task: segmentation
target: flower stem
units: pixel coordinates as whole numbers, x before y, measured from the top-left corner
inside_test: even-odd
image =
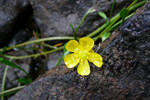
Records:
[[[113,25],[113,26],[108,29],[108,31],[111,31],[120,24],[122,23],[122,20],[119,21]],[[135,14],[136,13],[133,13],[131,14],[124,19],[125,21]]]
[[[27,85],[22,85],[24,86],[20,86],[7,90],[6,90],[2,92],[0,92],[0,95],[5,95],[3,94],[9,93],[14,91],[19,90],[25,87]]]
[[[21,59],[33,57],[37,57],[41,55],[45,55],[56,51],[64,49],[63,48],[63,46],[59,47],[55,49],[49,51],[36,54],[29,55],[23,56],[11,56],[3,54],[0,54],[3,56],[7,58],[17,59]]]
[[[75,30],[73,34],[73,35],[76,41],[77,39],[78,41],[76,34],[78,30],[86,18],[89,14],[95,11],[95,9],[91,8],[85,13],[85,14],[81,21]]]
[[[108,27],[107,26],[105,30],[103,30],[103,32],[96,37],[94,41],[95,41],[102,36],[103,36],[103,34],[107,31],[108,31],[109,28],[115,23],[119,20],[120,16],[121,15],[117,14],[115,20],[112,20],[114,21],[110,23]]]
[[[111,10],[110,14],[109,23],[110,25],[110,19],[111,21],[112,14],[116,1],[117,0],[114,0]]]
[[[3,77],[2,84],[2,91],[0,92],[4,92],[5,86],[6,77],[8,68],[8,66],[6,66]],[[2,95],[1,100],[4,100],[4,97]]]
[[[130,11],[135,9],[143,5],[147,2],[147,0],[143,0],[145,1],[142,1],[134,5],[127,9],[129,9],[129,11]]]
[[[105,24],[104,24],[96,30],[94,31],[85,37],[92,37],[96,35],[106,28],[107,26],[106,22]],[[129,7],[131,6],[129,4],[128,10],[131,11],[145,4],[147,0],[143,1],[142,1],[134,5],[133,4],[135,3],[130,3],[134,6]],[[114,22],[117,18],[118,20],[118,16],[120,19],[120,15],[118,13],[117,15],[113,17],[110,21],[110,22]],[[110,27],[109,25],[108,27]],[[95,39],[95,38],[94,37],[94,39]]]
[[[75,38],[67,36],[65,37],[52,37],[39,39],[31,41],[26,42],[13,46],[6,48],[7,49],[3,51],[3,49],[0,49],[1,52],[7,51],[12,49],[15,48],[26,45],[33,43],[35,43],[45,41],[59,40],[71,40]]]

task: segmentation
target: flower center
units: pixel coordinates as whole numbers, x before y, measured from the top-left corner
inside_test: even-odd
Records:
[[[87,51],[83,51],[79,53],[81,59],[87,59],[87,56],[88,52]]]

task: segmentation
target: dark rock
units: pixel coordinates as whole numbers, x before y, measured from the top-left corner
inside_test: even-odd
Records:
[[[6,79],[5,86],[5,90],[16,87],[20,86],[21,84],[17,82],[17,79],[26,77],[26,74],[22,71],[18,69],[14,68],[13,68],[9,66],[8,69]],[[27,59],[23,60],[13,60],[13,62],[23,69],[28,73],[30,72],[30,67],[31,59]],[[4,73],[4,71],[6,67],[6,65],[0,63],[0,89],[1,91],[2,80]],[[24,55],[27,53],[23,52],[18,52],[18,51],[16,52],[12,51],[14,52],[9,52],[9,54],[12,54],[17,56],[18,55]],[[6,96],[5,99],[6,100],[6,98],[10,97],[11,96]]]
[[[39,56],[41,57],[33,58],[32,59],[32,60],[30,64],[30,75],[33,80],[34,80],[38,77],[44,73],[48,70],[47,66],[44,65],[45,60],[45,56]]]
[[[47,61],[46,59],[45,63],[48,69],[50,69],[54,67],[55,67],[62,55],[62,51],[56,51],[58,52],[54,52],[48,55],[47,56]],[[63,59],[60,64],[64,64]]]
[[[6,46],[17,32],[21,30],[25,30],[28,29],[32,32],[34,30],[38,30],[42,33],[42,37],[59,36],[68,36],[68,35],[72,36],[73,34],[72,29],[68,26],[72,23],[75,29],[80,22],[85,13],[89,8],[94,7],[97,11],[97,12],[90,15],[83,24],[79,30],[77,34],[80,36],[86,35],[88,34],[97,28],[102,24],[104,23],[104,21],[97,13],[98,11],[102,11],[109,15],[109,14],[113,0],[84,0],[48,0],[43,2],[43,0],[17,0],[13,1],[9,0],[1,0],[0,3],[0,47]],[[118,8],[114,10],[114,14],[119,12],[122,8],[128,5],[133,1],[131,0],[127,0],[129,1],[123,0],[118,0],[115,7]],[[22,35],[19,36],[22,37]]]
[[[138,13],[131,18],[127,21],[120,28],[120,34],[105,48],[104,48],[102,52],[98,52],[103,56],[104,60],[104,64],[102,68],[98,68],[93,65],[91,67],[92,72],[89,76],[83,77],[77,74],[76,70],[72,71],[64,72],[65,73],[60,75],[58,74],[54,74],[55,70],[52,71],[48,74],[44,75],[19,92],[8,100],[57,100],[55,99],[62,100],[150,100],[150,84],[148,84],[150,81],[149,77],[150,75],[150,63],[149,65],[150,59],[149,47],[150,41],[150,23],[148,23],[150,20],[149,15],[150,17],[150,2],[148,2],[142,9],[140,13]],[[64,66],[61,66],[57,68],[60,68]]]
[[[88,34],[99,27],[101,25],[105,22],[104,21],[98,14],[99,10],[105,12],[109,17],[109,13],[111,9],[111,6],[113,2],[113,0],[109,1],[111,0],[60,0],[62,1],[56,0],[51,0],[43,2],[42,0],[31,0],[30,3],[32,5],[34,14],[34,18],[42,34],[42,37],[61,36],[72,36],[73,34],[72,29],[69,27],[72,23],[75,29],[80,22],[85,13],[89,8],[94,7],[96,10],[96,12],[89,15],[77,33],[78,36],[84,36]],[[51,55],[48,55],[48,61],[47,59],[46,65],[50,68],[54,67],[57,64],[58,60],[61,56],[62,55],[58,54],[53,58],[53,54],[49,54]],[[130,4],[132,0],[127,0],[129,1],[123,0],[119,0],[117,1],[116,2],[116,6],[114,6],[118,9],[114,9],[113,15],[114,14],[119,12],[121,8],[125,7]],[[51,44],[52,44],[53,41],[47,42]],[[54,42],[58,43],[61,41],[56,41]]]
[[[80,22],[85,13],[89,8],[93,7],[96,9],[96,13],[90,14],[77,33],[79,37],[80,36],[86,35],[88,34],[100,26],[104,21],[98,14],[99,11],[105,12],[108,16],[111,9],[111,6],[113,2],[113,0],[109,1],[111,0],[60,0],[62,1],[56,0],[52,0],[43,2],[42,0],[30,0],[33,2],[30,2],[34,10],[34,17],[40,29],[43,34],[43,37],[56,36],[72,36],[73,34],[72,29],[69,27],[71,23],[75,29]],[[121,9],[129,4],[133,0],[127,0],[129,1],[123,0],[120,0],[116,1],[116,6],[114,6],[118,9],[115,9],[114,14],[117,12],[117,14],[120,10]]]
[[[0,10],[0,47],[6,46],[10,41],[15,34],[21,29],[31,29],[35,26],[33,24],[34,22],[33,17],[32,19],[33,11],[32,7],[28,2],[28,0],[18,0],[14,1],[8,0],[2,0],[0,3],[1,3]]]
[[[14,63],[23,69],[28,73],[29,73],[29,74],[33,81],[35,79],[40,75],[41,75],[47,71],[47,68],[45,68],[46,66],[44,68],[44,64],[45,58],[41,56],[36,58],[20,59],[14,59],[13,62]],[[17,79],[22,78],[23,78],[27,77],[25,73],[22,71],[16,68],[9,67],[7,73],[6,81],[5,84],[6,84],[5,86],[5,90],[11,89],[12,88],[17,87],[23,84],[18,83]],[[12,51],[6,54],[8,55],[21,56],[29,54],[27,52],[23,51]],[[0,63],[0,89],[1,91],[2,80],[5,68],[6,68],[6,65]],[[9,95],[4,98],[6,99],[11,96]]]
[[[14,45],[22,43],[28,40],[29,40],[32,35],[29,31],[21,30],[20,31],[16,33],[12,39],[9,44],[9,46],[14,46]]]

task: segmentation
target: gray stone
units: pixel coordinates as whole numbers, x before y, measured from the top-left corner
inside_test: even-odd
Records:
[[[110,12],[112,3],[113,3],[113,0],[72,0],[51,0],[43,2],[42,0],[30,0],[33,2],[30,2],[34,10],[34,17],[41,31],[42,33],[43,31],[43,37],[56,36],[72,36],[73,34],[72,29],[69,27],[71,23],[75,29],[80,22],[85,13],[89,8],[94,7],[96,10],[96,12],[92,14],[89,15],[86,20],[81,27],[77,33],[78,36],[84,36],[90,33],[103,23],[104,23],[104,21],[98,14],[99,11],[105,12],[109,17],[109,13],[107,12]],[[116,8],[118,9],[114,9],[114,14],[120,10],[123,6],[127,6],[133,0],[124,1],[126,0],[118,0],[116,3]]]
[[[56,66],[56,65],[61,57],[63,52],[62,51],[59,51],[52,53],[47,56],[47,60],[45,62],[48,69],[50,69]],[[60,64],[64,64],[63,59]]]
[[[31,16],[32,16],[33,12],[32,14],[32,7],[28,4],[27,0],[17,0],[13,1],[9,0],[2,0],[0,3],[1,3],[0,10],[0,47],[6,46],[12,38],[19,30],[23,28],[27,28],[31,27],[30,25],[34,25],[32,23],[28,24],[28,22],[34,22],[31,20],[33,20]],[[30,26],[26,26],[27,25],[29,25]]]
[[[29,29],[32,33],[33,30],[38,30],[42,33],[42,37],[59,36],[72,36],[73,34],[72,29],[69,27],[72,23],[75,29],[80,22],[85,13],[89,8],[93,7],[97,10],[96,11],[95,13],[89,15],[77,33],[78,36],[84,36],[90,33],[104,23],[104,19],[101,18],[98,14],[99,11],[105,12],[108,16],[111,9],[111,6],[113,2],[113,0],[65,0],[48,0],[43,2],[43,0],[17,0],[13,1],[9,0],[2,0],[0,3],[1,7],[0,8],[0,47],[6,46],[16,33],[22,29],[23,30]],[[123,0],[117,0],[115,8],[113,14],[115,14],[119,12],[122,8],[130,4],[132,0],[127,0],[129,1]],[[20,37],[22,37],[21,34]]]
[[[5,84],[5,90],[12,88],[17,87],[21,85],[22,84],[18,83],[17,79],[26,77],[26,74],[22,71],[18,69],[14,68],[13,68],[9,66],[8,68]],[[23,69],[28,73],[30,72],[30,67],[31,59],[26,59],[22,60],[23,59],[19,60],[13,60],[14,63]],[[4,71],[6,67],[6,65],[0,63],[0,92],[1,90],[2,80],[4,73]],[[12,51],[14,52],[9,52],[10,56],[12,54],[18,56],[16,55],[20,56],[26,54],[25,52],[20,52],[16,51],[18,52]],[[9,97],[7,96],[6,96],[5,99]]]
[[[84,77],[77,74],[76,67],[74,71],[72,70],[64,71],[68,68],[62,65],[54,69],[54,68],[26,87],[13,96],[9,100],[55,100],[110,100],[150,100],[150,84],[147,84],[150,82],[149,78],[150,72],[150,56],[149,52],[150,46],[149,47],[150,41],[150,25],[149,21],[150,11],[150,2],[149,2],[139,10],[142,11],[137,13],[123,24],[118,31],[120,32],[110,43],[108,46],[98,53],[102,55],[104,59],[104,63],[102,68],[98,68],[91,64],[91,75]],[[63,71],[65,74],[58,74]]]

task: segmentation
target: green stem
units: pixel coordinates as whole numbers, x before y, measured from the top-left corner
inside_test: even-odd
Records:
[[[40,53],[36,54],[29,55],[25,56],[12,56],[1,54],[3,56],[7,58],[18,59],[28,58],[33,57],[37,57],[41,55],[45,55],[56,51],[64,49],[63,48],[63,46],[60,47],[50,51]]]
[[[122,20],[121,20],[108,29],[108,31],[112,31],[113,28],[114,30],[114,28],[122,23]],[[131,14],[125,18],[125,21],[135,14],[136,13],[133,13]]]
[[[108,31],[109,28],[115,23],[119,20],[120,16],[118,13],[117,16],[113,22],[111,22],[111,23],[108,27],[107,26],[105,30],[103,30],[103,32],[97,36],[94,40],[95,41],[99,38],[107,31]]]
[[[96,35],[102,31],[102,30],[106,28],[107,24],[107,23],[104,24],[96,30],[85,37],[92,37]],[[119,18],[117,17],[121,15],[118,14],[117,15],[113,17],[110,21],[111,22],[112,22],[117,18]]]
[[[111,10],[110,14],[109,23],[110,25],[110,19],[111,21],[112,14],[116,1],[117,0],[114,0]]]
[[[96,30],[91,33],[85,37],[92,37],[96,35],[106,28],[107,26],[106,22],[105,24],[104,24]],[[146,2],[147,1],[142,1],[138,3],[127,9],[129,9],[129,11],[131,11],[145,4]],[[116,19],[117,18],[118,20],[118,15],[120,19],[120,15],[118,13],[117,15],[113,17],[110,21],[110,22],[114,22]],[[95,37],[94,38],[95,40]]]
[[[104,24],[96,30],[91,33],[85,37],[92,37],[96,35],[104,29],[107,25],[106,23]]]
[[[43,46],[46,47],[53,49],[56,49],[58,47],[47,44],[44,43]]]
[[[95,11],[95,9],[91,8],[86,12],[86,13],[79,24],[74,32],[74,35],[73,35],[76,41],[77,39],[78,41],[76,34],[78,30],[86,18],[89,14]]]
[[[146,0],[144,1],[142,1],[136,4],[129,8],[128,7],[129,11],[130,11],[135,9],[143,5],[148,1]]]
[[[77,38],[76,34],[78,30],[84,21],[86,17],[87,16],[84,16],[79,24],[74,32],[75,41]]]
[[[2,91],[0,92],[4,92],[5,86],[6,77],[8,68],[8,66],[6,66],[3,77],[2,84]],[[2,95],[1,100],[4,100],[4,97]]]
[[[22,86],[18,86],[18,87],[7,90],[3,91],[5,92],[0,92],[0,95],[5,95],[3,94],[9,93],[14,91],[19,90],[25,87],[26,85]]]
[[[137,1],[133,0],[133,2],[126,8],[128,9],[134,5]]]
[[[52,49],[56,49],[58,47],[50,45],[43,42],[42,45],[42,46],[47,47]],[[41,46],[41,43],[34,43],[37,45]]]
[[[30,47],[27,48],[23,47],[18,47],[18,49],[23,50],[40,50],[40,48],[36,48]]]
[[[5,52],[6,51],[10,50],[14,48],[15,48],[26,45],[33,43],[35,43],[45,41],[59,40],[71,40],[75,38],[67,36],[65,37],[52,37],[39,39],[35,40],[22,43],[11,47],[6,48]],[[3,52],[3,49],[0,49],[1,52]]]

